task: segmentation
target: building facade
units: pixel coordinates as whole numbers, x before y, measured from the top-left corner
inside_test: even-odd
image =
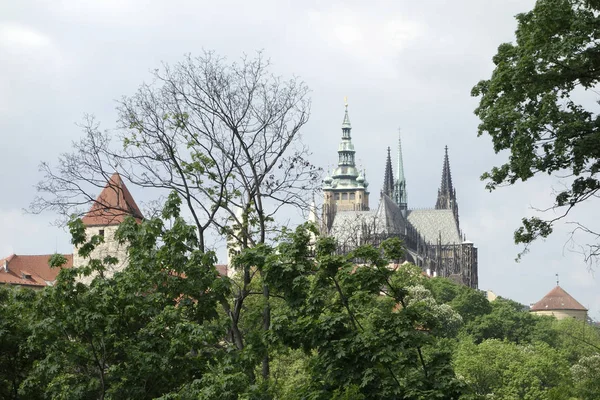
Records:
[[[351,127],[347,103],[342,126],[342,136],[338,151],[338,165],[331,175],[326,176],[323,182],[323,206],[321,218],[321,228],[324,233],[336,237],[340,252],[346,252],[364,244],[377,245],[387,238],[398,237],[403,240],[406,248],[406,260],[420,266],[429,276],[441,276],[451,278],[457,282],[474,288],[478,287],[478,272],[477,249],[472,242],[467,240],[460,229],[457,196],[452,181],[448,150],[446,145],[442,168],[442,177],[434,209],[410,209],[408,205],[407,185],[403,166],[401,138],[398,142],[398,151],[395,175],[393,168],[390,148],[388,146],[384,172],[384,182],[380,192],[379,206],[375,209],[370,208],[368,185],[365,171],[360,171],[356,168],[355,157],[355,149],[351,139]]]

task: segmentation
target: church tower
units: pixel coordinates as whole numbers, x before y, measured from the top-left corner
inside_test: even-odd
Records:
[[[129,191],[118,173],[114,173],[99,195],[89,211],[82,219],[87,239],[94,235],[98,235],[104,238],[104,242],[98,245],[91,254],[89,258],[102,259],[107,256],[114,256],[119,260],[105,275],[110,276],[116,272],[121,270],[127,265],[127,246],[119,244],[115,238],[115,233],[119,225],[128,216],[132,216],[139,222],[143,221],[143,216]],[[87,260],[78,255],[78,248],[74,248],[73,257],[73,266],[77,267],[87,264]],[[95,276],[88,276],[81,279],[83,283],[89,284]]]
[[[342,125],[342,136],[340,144],[338,148],[338,165],[331,176],[327,176],[323,182],[324,203],[323,210],[323,220],[326,230],[330,229],[336,213],[340,211],[360,211],[369,210],[369,200],[368,183],[365,178],[356,167],[354,146],[351,140],[351,126],[348,114],[348,105],[346,102],[344,118]]]
[[[442,177],[435,209],[452,209],[457,226],[458,228],[459,226],[458,204],[456,200],[456,192],[453,186],[448,155],[448,147],[445,145],[445,153],[443,165]]]

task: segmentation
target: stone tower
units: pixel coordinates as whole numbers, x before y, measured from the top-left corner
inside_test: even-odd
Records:
[[[101,259],[109,255],[115,257],[120,261],[108,271],[105,275],[110,276],[116,272],[121,270],[127,265],[127,250],[125,245],[119,245],[115,238],[115,233],[119,225],[128,216],[133,216],[138,222],[142,222],[143,216],[129,191],[118,173],[114,173],[95,201],[88,213],[81,219],[85,227],[85,232],[88,239],[95,234],[104,237],[104,242],[97,246],[91,254],[91,258]],[[73,257],[73,266],[77,267],[87,264],[87,260],[79,256],[78,248],[74,248]],[[94,276],[88,276],[81,279],[82,283],[90,283]]]
[[[364,211],[369,210],[369,200],[368,183],[364,175],[360,173],[356,167],[354,146],[351,140],[351,126],[348,114],[348,104],[345,104],[345,112],[342,127],[342,136],[340,144],[338,148],[338,165],[331,176],[327,176],[323,182],[324,203],[323,210],[323,220],[326,230],[330,229],[336,213],[340,211]]]
[[[436,202],[435,209],[447,209],[452,210],[458,229],[459,227],[459,223],[458,204],[456,200],[456,192],[453,186],[448,155],[448,147],[445,145],[445,152],[441,183],[438,193],[438,197]]]

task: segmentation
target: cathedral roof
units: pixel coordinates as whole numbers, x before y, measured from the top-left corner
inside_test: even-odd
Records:
[[[532,306],[530,311],[559,310],[578,310],[587,311],[587,309],[576,300],[563,289],[559,286],[556,286],[539,301]]]
[[[129,216],[133,216],[136,220],[141,221],[143,216],[140,210],[119,174],[115,172],[111,177],[106,185],[95,201],[90,210],[82,219],[83,223],[88,226],[99,226],[117,225],[124,221],[125,217]]]
[[[61,269],[59,268],[50,268],[49,263],[51,255],[19,255],[13,254],[8,257],[0,260],[0,284],[5,284],[20,285],[34,287],[42,287],[52,285]],[[68,262],[60,268],[71,268],[73,264],[73,259],[72,254],[64,254]]]
[[[404,234],[405,232],[406,222],[398,205],[386,194],[382,194],[378,209],[376,215],[379,223],[382,228],[381,230],[389,234]]]
[[[443,244],[461,244],[462,242],[454,215],[452,209],[425,209],[421,210],[409,210],[407,214],[408,221],[423,237],[426,241],[432,244],[437,244],[440,237]]]

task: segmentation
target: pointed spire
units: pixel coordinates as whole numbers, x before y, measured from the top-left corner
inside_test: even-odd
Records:
[[[401,140],[400,128],[398,131],[398,149],[397,172],[397,179],[395,183],[395,200],[397,205],[404,211],[407,209],[407,196],[406,183],[403,165],[402,147]]]
[[[347,98],[345,98],[345,112],[343,121],[342,125],[342,129],[351,129],[351,124],[349,118],[348,111],[348,107]]]
[[[344,121],[342,125],[342,139],[338,149],[338,167],[333,175],[334,180],[339,175],[346,175],[350,176],[355,180],[358,175],[358,171],[355,167],[355,153],[354,146],[351,140],[351,127],[348,115],[348,105],[346,101],[345,106],[345,112]],[[342,172],[341,167],[353,167],[351,168],[345,168]]]
[[[397,170],[397,177],[398,181],[404,181],[405,177],[404,178],[403,159],[402,153],[401,134],[400,129],[398,129],[398,149]]]
[[[384,180],[383,193],[393,199],[394,193],[394,180],[392,167],[390,151],[390,146],[387,149],[387,156],[385,169]]]
[[[99,195],[88,213],[82,218],[82,222],[87,226],[100,225],[106,226],[111,225],[117,225],[124,221],[126,216],[133,216],[136,220],[141,221],[143,216],[129,191],[125,185],[119,174],[116,171],[111,177]]]
[[[454,192],[450,168],[448,153],[448,147],[446,144],[445,149],[445,153],[443,165],[443,169],[440,190],[441,192],[451,194]]]
[[[459,219],[458,214],[458,205],[456,199],[456,192],[453,186],[448,153],[448,146],[445,146],[445,152],[443,164],[443,168],[440,188],[438,191],[438,196],[435,208],[438,209],[452,209],[458,226]]]

